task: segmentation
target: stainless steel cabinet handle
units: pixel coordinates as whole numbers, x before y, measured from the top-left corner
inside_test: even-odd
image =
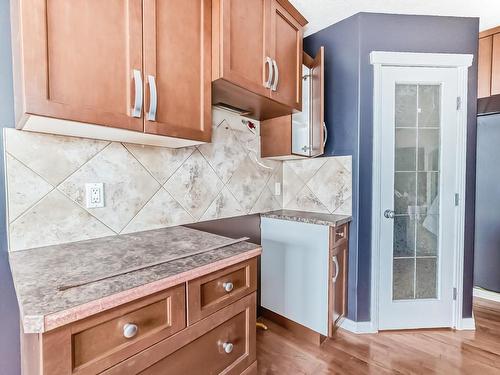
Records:
[[[234,349],[234,345],[233,344],[229,342],[225,342],[224,344],[223,342],[223,346],[222,344],[224,350],[226,354],[230,354],[233,350]]]
[[[334,284],[337,280],[339,273],[339,265],[338,260],[336,254],[332,259],[335,266],[335,274],[332,279],[332,280]]]
[[[133,75],[135,91],[134,106],[131,111],[131,116],[133,117],[140,118],[141,116],[143,100],[143,87],[141,71],[136,69],[133,70]]]
[[[273,65],[275,74],[275,77],[274,82],[272,86],[272,91],[276,91],[279,79],[279,71],[278,66],[275,60],[272,60]]]
[[[384,217],[386,218],[393,219],[395,215],[395,212],[392,210],[388,209],[384,211]]]
[[[157,90],[155,81],[155,77],[151,75],[148,75],[148,83],[150,91],[150,97],[149,110],[147,116],[147,120],[150,121],[155,121],[157,108]]]
[[[267,88],[271,88],[271,85],[273,77],[273,65],[272,60],[270,57],[266,56],[266,63],[268,66],[268,78],[264,85]]]
[[[326,145],[326,144],[328,137],[328,130],[325,122],[323,122],[323,128],[324,134],[323,147],[327,146]]]
[[[231,282],[225,282],[224,284],[223,282],[223,287],[226,292],[231,292],[234,288],[234,284]]]
[[[128,339],[131,338],[132,338],[136,335],[138,331],[138,327],[136,324],[128,323],[123,326],[123,336]]]

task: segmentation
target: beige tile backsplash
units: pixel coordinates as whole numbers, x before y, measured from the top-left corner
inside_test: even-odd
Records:
[[[339,157],[329,157],[288,161],[283,162],[283,209],[301,210],[324,213],[347,214],[352,214],[352,175],[351,170],[352,160],[351,156],[343,156]]]
[[[351,157],[337,157],[281,162],[259,158],[259,136],[248,130],[239,117],[214,109],[213,114],[213,143],[181,149],[172,149],[33,133],[11,129],[5,129],[6,173],[8,196],[9,247],[11,251],[119,234],[268,211],[283,208],[322,212],[351,213]],[[105,207],[86,209],[85,204],[85,185],[89,182],[104,182]],[[282,195],[274,195],[275,182],[282,183]]]

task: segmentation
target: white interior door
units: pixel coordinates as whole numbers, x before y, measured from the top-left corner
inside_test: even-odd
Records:
[[[398,329],[440,327],[449,327],[453,325],[454,252],[456,236],[455,232],[457,171],[458,117],[457,107],[458,85],[458,70],[453,68],[382,67],[381,96],[382,131],[381,144],[381,197],[382,219],[380,229],[379,329]]]

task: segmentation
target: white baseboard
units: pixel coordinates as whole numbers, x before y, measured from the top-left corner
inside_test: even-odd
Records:
[[[356,334],[363,334],[376,333],[379,331],[373,327],[372,322],[368,321],[369,322],[355,322],[349,319],[345,318],[342,322],[340,326],[343,329]],[[474,330],[476,329],[475,325],[475,321],[474,316],[470,318],[462,318],[456,328],[458,330]]]
[[[473,289],[473,296],[476,297],[485,299],[497,302],[500,302],[500,293],[498,293],[486,290],[481,288],[475,287]]]
[[[353,333],[360,334],[375,333],[378,331],[377,330],[373,328],[372,322],[368,321],[369,322],[355,322],[349,319],[345,318],[342,322],[340,326],[342,328]]]
[[[472,318],[462,318],[459,323],[459,324],[456,329],[459,330],[476,330],[474,317],[470,317]]]

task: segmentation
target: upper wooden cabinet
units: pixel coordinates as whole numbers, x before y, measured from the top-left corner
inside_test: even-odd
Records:
[[[213,27],[214,34],[212,79],[223,78],[239,86],[247,89],[259,95],[268,96],[270,87],[265,87],[264,82],[267,74],[266,57],[270,55],[271,44],[267,36],[269,32],[270,0],[215,0],[213,11],[215,21]]]
[[[302,41],[303,39],[302,26],[277,0],[272,1],[271,22],[271,57],[273,60],[273,77],[271,89],[271,98],[290,107],[300,111],[302,109],[301,105],[302,71]]]
[[[131,117],[131,109],[134,98],[132,71],[142,71],[142,6],[140,0],[120,1],[79,0],[75,1],[53,0],[25,0],[20,2],[21,19],[19,39],[14,44],[22,43],[22,68],[24,75],[23,87],[25,112],[47,116],[142,131],[143,127],[142,118]]]
[[[301,109],[302,28],[307,22],[287,0],[213,0],[212,57],[213,101],[214,105],[229,106],[250,117],[262,120],[285,115]]]
[[[303,59],[302,73],[300,79],[303,83],[301,99],[302,105],[302,111],[297,113],[267,120],[261,122],[261,156],[276,159],[293,159],[323,155],[327,136],[324,118],[324,47],[320,47],[314,59],[304,52]]]
[[[478,98],[480,98],[500,94],[500,27],[496,27],[482,32],[479,35],[478,68]]]
[[[144,0],[71,0],[13,0],[12,5],[13,45],[15,74],[16,117],[19,128],[50,133],[177,147],[210,141],[211,131],[211,0],[166,1]]]
[[[144,0],[144,74],[146,98],[145,117],[145,132],[149,133],[211,142],[211,0]],[[156,107],[155,116],[150,116],[151,109]]]

